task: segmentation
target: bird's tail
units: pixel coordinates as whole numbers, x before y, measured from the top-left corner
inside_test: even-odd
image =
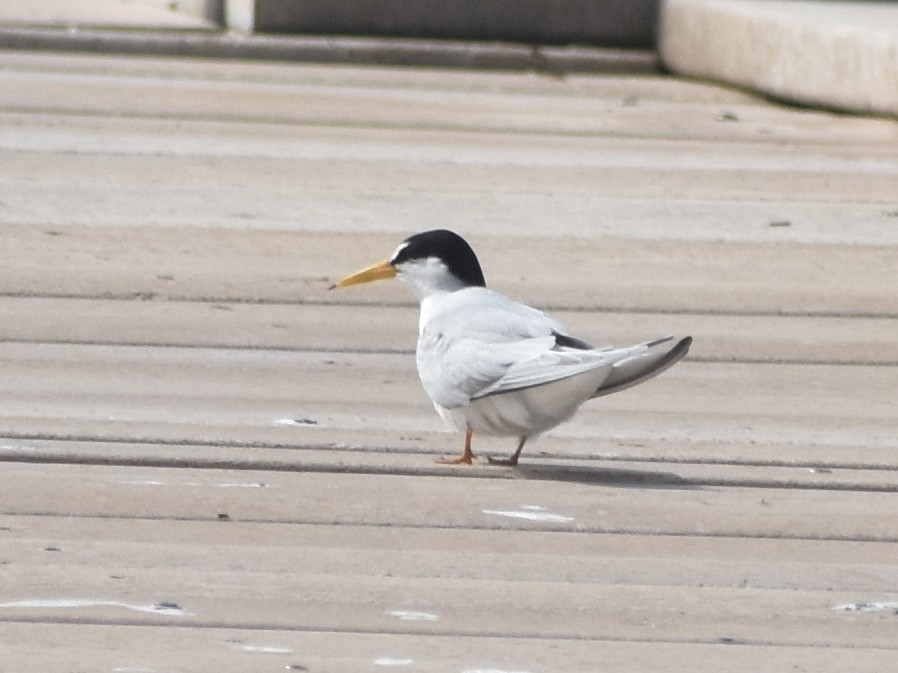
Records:
[[[610,373],[591,397],[598,397],[617,392],[642,382],[659,374],[674,364],[687,354],[693,339],[689,336],[676,340],[672,335],[643,344],[638,353],[615,363]]]

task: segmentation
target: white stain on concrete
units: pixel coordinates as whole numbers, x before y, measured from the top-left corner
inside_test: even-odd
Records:
[[[43,450],[41,447],[30,446],[26,445],[6,444],[0,444],[0,451],[23,452],[21,453],[30,452],[39,452]]]
[[[247,644],[240,644],[236,646],[243,652],[269,654],[288,654],[293,653],[293,650],[288,648],[275,646],[267,646]]]
[[[439,620],[439,615],[433,613],[418,611],[392,610],[388,612],[389,615],[403,621],[427,621],[431,622]]]
[[[314,427],[319,425],[318,420],[303,418],[286,418],[284,419],[277,419],[271,422],[274,425],[288,427]]]
[[[175,617],[192,616],[192,613],[188,613],[179,606],[171,603],[159,603],[147,605],[126,603],[117,601],[90,599],[33,599],[0,603],[0,608],[35,608],[68,609],[96,607],[113,607],[157,615]]]
[[[564,515],[551,512],[544,507],[537,505],[522,505],[516,510],[483,510],[483,514],[522,519],[530,521],[548,523],[565,523],[575,521],[574,517]]]
[[[415,660],[408,658],[401,658],[381,657],[373,660],[373,665],[388,667],[398,667],[412,665]]]
[[[209,485],[204,483],[191,481],[185,482],[171,483],[159,480],[148,480],[121,480],[117,483],[124,485],[145,486],[172,486],[196,488]],[[260,488],[266,488],[269,484],[258,482],[222,482],[213,485],[218,488],[245,488],[249,489]]]
[[[871,612],[892,611],[898,612],[898,602],[861,602],[857,603],[852,603],[834,606],[833,609],[837,611],[863,613]]]

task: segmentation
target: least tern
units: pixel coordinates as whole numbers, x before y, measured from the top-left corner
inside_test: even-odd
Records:
[[[416,352],[418,375],[437,412],[451,426],[465,434],[463,455],[440,462],[471,464],[475,457],[471,443],[474,434],[518,437],[517,448],[509,459],[488,459],[491,464],[515,466],[527,440],[569,419],[585,401],[622,390],[656,376],[687,354],[693,338],[670,336],[623,348],[594,348],[548,315],[487,288],[481,266],[472,248],[460,235],[447,230],[432,230],[412,235],[400,244],[391,257],[343,278],[330,288],[341,288],[396,277],[408,283],[420,302],[419,335]]]

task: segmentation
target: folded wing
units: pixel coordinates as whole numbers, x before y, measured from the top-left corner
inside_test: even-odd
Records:
[[[445,313],[433,316],[421,329],[417,352],[419,374],[425,390],[435,403],[448,409],[459,407],[477,399],[548,384],[590,372],[589,380],[594,384],[592,398],[619,391],[659,374],[685,355],[691,343],[690,336],[679,339],[668,337],[624,348],[597,349],[569,334],[564,326],[543,313],[482,288],[456,292],[459,304],[445,303]]]

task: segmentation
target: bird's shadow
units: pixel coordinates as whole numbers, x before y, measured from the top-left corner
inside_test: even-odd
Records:
[[[697,484],[674,473],[661,471],[598,467],[578,465],[548,465],[520,464],[513,469],[513,477],[523,479],[568,482],[625,488],[658,488],[662,489],[681,488],[700,488]]]

